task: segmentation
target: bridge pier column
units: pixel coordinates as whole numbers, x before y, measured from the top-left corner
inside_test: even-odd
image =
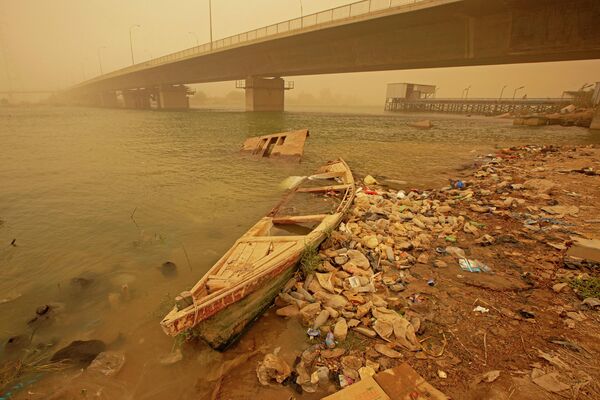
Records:
[[[149,90],[143,89],[128,89],[122,91],[123,105],[124,108],[137,109],[151,109],[150,98],[151,94]]]
[[[172,85],[161,85],[158,89],[158,108],[166,110],[184,110],[189,109],[189,100],[188,95],[190,91],[188,87],[184,85],[180,85],[176,86]]]
[[[118,101],[116,92],[103,92],[99,94],[99,101],[100,107],[111,108],[117,108],[118,106]]]
[[[245,80],[246,111],[284,111],[284,101],[285,83],[283,79],[278,77],[276,78],[250,77]]]

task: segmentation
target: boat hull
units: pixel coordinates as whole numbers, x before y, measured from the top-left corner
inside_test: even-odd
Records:
[[[238,340],[251,325],[256,320],[269,308],[283,287],[293,276],[297,268],[297,260],[293,260],[282,266],[281,272],[277,275],[265,280],[261,286],[242,299],[229,305],[211,317],[199,323],[193,330],[195,335],[201,338],[214,349],[220,351],[224,351]]]
[[[300,186],[304,182],[308,182],[311,177],[306,177],[287,194],[269,213],[248,230],[198,282],[190,291],[182,292],[176,299],[176,305],[161,322],[164,332],[172,337],[190,330],[216,350],[224,350],[237,340],[243,333],[271,304],[282,288],[291,278],[304,251],[309,248],[315,249],[341,221],[345,212],[349,209],[355,194],[354,180],[347,164],[341,158],[320,168],[314,179],[336,179],[336,185],[316,186],[312,185]],[[285,208],[296,193],[309,193],[313,195],[330,196],[330,192],[344,192],[335,210],[320,214],[285,214],[295,207]],[[302,235],[279,235],[271,229],[278,225],[301,224],[316,224],[309,233]]]

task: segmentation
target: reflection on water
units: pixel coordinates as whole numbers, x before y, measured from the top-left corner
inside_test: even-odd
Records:
[[[60,346],[77,339],[99,339],[125,353],[128,361],[118,378],[104,379],[79,377],[66,388],[63,380],[73,378],[70,372],[34,376],[31,381],[43,381],[19,392],[23,398],[49,398],[48,393],[60,386],[65,398],[80,398],[81,382],[99,398],[134,398],[145,399],[192,398],[216,385],[201,378],[206,371],[257,346],[257,342],[283,344],[290,358],[304,337],[296,322],[265,317],[232,352],[222,355],[203,348],[190,352],[183,362],[166,367],[157,360],[171,350],[172,340],[163,335],[158,324],[168,305],[168,297],[194,284],[231,244],[274,205],[281,195],[277,184],[288,175],[306,175],[325,160],[343,157],[357,174],[371,174],[406,181],[408,187],[441,186],[478,153],[491,151],[494,147],[523,143],[599,143],[600,137],[580,128],[543,127],[539,128],[514,127],[506,120],[444,116],[430,117],[437,127],[426,131],[406,127],[405,122],[418,117],[397,114],[288,112],[280,113],[210,112],[161,112],[62,108],[0,109],[0,257],[0,337],[4,343],[10,337],[33,332],[28,323],[35,315],[38,305],[55,306],[56,317],[34,331],[33,343]],[[242,159],[235,153],[245,137],[307,127],[311,132],[303,162],[299,165]],[[246,373],[245,394],[257,391],[252,363],[250,368],[237,368],[241,378]],[[177,265],[175,276],[165,276],[160,266],[167,260]]]

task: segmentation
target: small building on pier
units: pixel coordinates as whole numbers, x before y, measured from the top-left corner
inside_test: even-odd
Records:
[[[400,102],[410,100],[415,100],[432,98],[435,94],[436,90],[436,86],[434,85],[419,84],[413,83],[390,83],[387,85],[386,98],[386,103]]]

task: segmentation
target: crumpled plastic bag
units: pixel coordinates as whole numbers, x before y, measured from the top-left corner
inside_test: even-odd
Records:
[[[280,348],[276,348],[273,353],[266,354],[263,360],[257,367],[257,376],[260,383],[265,386],[270,384],[273,380],[279,383],[281,383],[291,375],[291,367],[280,357],[278,355]]]

